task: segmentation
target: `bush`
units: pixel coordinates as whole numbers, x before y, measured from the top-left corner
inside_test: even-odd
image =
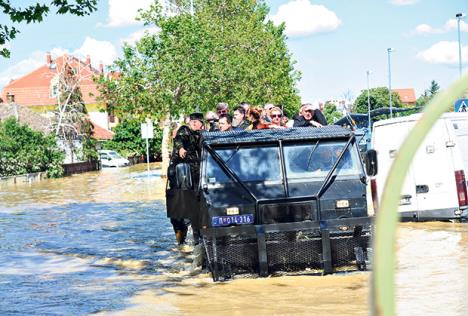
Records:
[[[38,172],[47,171],[48,177],[57,177],[62,176],[63,172],[62,164],[64,156],[58,147],[54,136],[46,135],[41,132],[35,131],[26,125],[18,123],[15,118],[10,118],[4,121],[0,121],[0,176],[10,176]]]
[[[109,149],[118,151],[122,155],[126,157],[135,157],[146,156],[146,140],[141,138],[141,122],[134,120],[124,120],[114,130],[115,133],[111,141],[109,141],[104,144],[104,149]],[[162,131],[156,123],[154,126],[154,138],[149,140],[149,152],[150,158],[156,159],[160,157],[161,153]]]

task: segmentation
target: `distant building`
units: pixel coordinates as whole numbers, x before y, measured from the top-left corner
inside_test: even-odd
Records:
[[[413,88],[403,88],[401,89],[392,89],[392,92],[394,92],[398,94],[402,103],[407,105],[410,106],[415,106],[416,104],[416,97],[415,92]]]
[[[113,134],[110,130],[110,121],[104,105],[95,100],[100,95],[97,86],[93,80],[93,76],[98,76],[103,73],[103,66],[101,63],[98,70],[92,67],[89,54],[84,62],[74,56],[63,55],[53,60],[51,54],[47,53],[44,65],[21,77],[10,81],[3,89],[0,95],[0,98],[9,103],[14,103],[27,107],[34,112],[42,114],[45,116],[56,109],[58,93],[58,87],[59,73],[66,61],[68,62],[76,73],[79,79],[79,84],[83,99],[90,119],[94,127],[95,131],[93,137],[97,139],[110,139]]]
[[[352,108],[353,103],[352,100],[338,99],[330,99],[332,100],[328,100],[324,103],[331,103],[335,105],[338,112],[350,112]]]

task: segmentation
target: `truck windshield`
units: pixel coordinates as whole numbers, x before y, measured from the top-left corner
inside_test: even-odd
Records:
[[[306,179],[314,181],[323,181],[337,160],[341,152],[345,146],[345,142],[325,142],[321,143],[312,142],[291,145],[287,144],[284,145],[284,155],[286,171],[288,182],[297,179]],[[275,145],[270,146],[227,148],[216,148],[215,150],[227,166],[244,182],[271,181],[282,181],[279,147]],[[350,146],[344,155],[335,172],[338,178],[345,176],[360,176],[362,173],[362,167],[357,152],[353,146]],[[231,180],[222,169],[209,154],[206,165],[205,182],[211,184],[231,182]]]
[[[242,181],[249,182],[254,181],[277,180],[281,180],[281,173],[279,157],[279,149],[275,146],[269,147],[257,147],[216,149],[216,151],[225,163]],[[206,167],[206,179],[208,183],[223,183],[231,181],[229,177],[224,172],[209,154]]]
[[[345,142],[323,142],[316,145],[312,143],[310,144],[297,144],[284,146],[284,155],[287,177],[288,179],[301,179],[305,178],[313,180],[323,180],[332,168],[345,147]],[[339,163],[335,172],[338,178],[344,176],[360,176],[362,172],[362,168],[356,150],[353,150],[353,146],[349,146],[342,159]]]

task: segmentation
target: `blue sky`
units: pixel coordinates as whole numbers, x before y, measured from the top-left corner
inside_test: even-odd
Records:
[[[346,95],[357,96],[366,86],[366,71],[371,70],[370,87],[388,86],[388,70],[387,47],[396,49],[391,55],[392,88],[414,88],[418,97],[430,84],[431,80],[436,80],[443,88],[447,87],[459,77],[457,25],[455,14],[461,12],[468,13],[468,0],[309,0],[268,0],[271,18],[275,23],[286,22],[287,44],[297,64],[296,68],[302,72],[302,78],[298,85],[303,102],[325,101],[331,99],[341,99]],[[10,59],[0,58],[0,88],[10,81],[45,63],[45,55],[49,50],[55,57],[67,52],[82,58],[89,54],[94,65],[100,63],[109,64],[120,55],[123,41],[132,42],[140,37],[144,28],[133,20],[137,8],[148,6],[151,0],[100,0],[98,11],[90,16],[82,18],[50,15],[42,24],[20,25],[21,32],[9,46],[12,55]],[[468,69],[468,18],[461,22],[461,37],[464,72]]]

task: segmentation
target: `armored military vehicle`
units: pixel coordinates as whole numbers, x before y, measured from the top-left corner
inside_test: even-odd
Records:
[[[366,172],[359,151],[355,135],[350,130],[337,126],[327,126],[320,128],[295,128],[276,130],[232,131],[228,132],[204,132],[202,138],[202,150],[199,187],[191,189],[196,193],[188,196],[195,197],[196,201],[184,201],[184,205],[192,205],[197,209],[194,213],[201,229],[201,239],[206,255],[206,263],[215,281],[227,279],[236,274],[249,273],[265,276],[281,271],[313,270],[327,274],[339,270],[344,266],[362,270],[368,268],[372,221],[367,212],[366,187],[368,175],[375,175],[377,168],[375,152],[371,150],[366,155]],[[176,169],[178,187],[185,190],[191,187],[189,166]]]

